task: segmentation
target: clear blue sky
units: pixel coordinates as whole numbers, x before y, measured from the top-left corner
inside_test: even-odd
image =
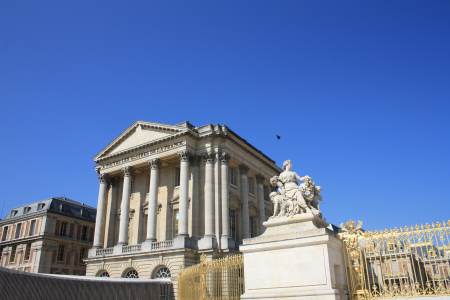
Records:
[[[297,1],[0,1],[0,122],[2,170],[0,174],[0,209],[5,214],[10,208],[55,195],[63,195],[96,206],[98,186],[92,157],[135,120],[143,120],[172,123],[188,120],[195,124],[224,123],[280,163],[290,157],[298,173],[311,175],[324,189],[323,211],[329,220],[337,224],[350,218],[363,220],[367,228],[379,228],[450,219],[450,2],[445,0],[421,1]],[[275,133],[283,136],[279,142],[275,138]]]

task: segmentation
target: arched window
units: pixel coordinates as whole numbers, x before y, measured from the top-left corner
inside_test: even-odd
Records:
[[[97,277],[110,277],[109,273],[107,271],[103,270],[99,272],[98,271]]]
[[[161,266],[154,272],[153,277],[154,278],[171,278],[171,273],[169,269],[170,268],[164,267],[166,266]]]
[[[130,269],[124,273],[122,277],[125,278],[139,278],[138,272],[134,269]]]

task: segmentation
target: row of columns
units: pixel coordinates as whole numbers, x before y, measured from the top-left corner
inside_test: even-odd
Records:
[[[229,155],[223,151],[204,155],[205,165],[204,200],[204,237],[219,238],[218,231],[221,231],[220,238],[225,241],[230,237],[229,226],[229,182],[228,178],[229,172]],[[180,172],[179,205],[178,235],[188,237],[189,180],[190,174],[190,156],[188,151],[182,151],[180,155]],[[150,172],[149,196],[146,241],[156,241],[157,210],[157,200],[160,170],[160,159],[154,159],[149,162]],[[120,212],[119,237],[118,245],[127,245],[128,239],[129,206],[131,191],[131,167],[125,167],[123,171],[123,188]],[[103,173],[100,178],[94,240],[93,247],[98,248],[103,246],[102,235],[104,228],[108,179]],[[250,238],[248,184],[248,167],[240,165],[240,187],[242,226],[242,238]],[[261,219],[265,220],[263,177],[257,177],[257,188],[259,215]],[[215,208],[219,206],[214,201],[221,197],[221,215],[216,215]]]

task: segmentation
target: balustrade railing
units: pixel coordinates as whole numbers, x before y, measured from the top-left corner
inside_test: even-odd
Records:
[[[110,248],[96,249],[96,256],[102,256],[109,255],[113,254],[113,247],[108,247]]]
[[[138,244],[134,245],[128,245],[122,246],[122,253],[130,253],[137,252],[141,251],[141,244]]]
[[[165,240],[167,241],[162,241],[152,242],[151,246],[151,250],[158,250],[171,248],[173,245],[173,241],[171,240]]]
[[[150,249],[143,249],[141,244],[129,245],[125,245],[120,248],[119,253],[121,254],[125,254],[138,252],[145,251],[158,251],[172,248],[173,246],[173,241],[171,240],[168,240],[164,241],[160,241],[152,242],[151,245]],[[95,256],[106,256],[115,254],[119,254],[113,250],[116,247],[108,247],[110,248],[105,248],[95,249]]]

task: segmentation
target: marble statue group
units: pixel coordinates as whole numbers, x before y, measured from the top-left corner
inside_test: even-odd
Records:
[[[300,177],[296,172],[292,170],[292,163],[289,159],[283,162],[283,171],[277,176],[273,176],[270,180],[271,186],[275,189],[270,194],[270,198],[274,205],[274,212],[272,218],[284,216],[291,216],[303,213],[311,213],[315,215],[321,216],[319,205],[321,198],[320,194],[321,190],[320,186],[316,186],[311,177],[306,175],[307,176]]]

